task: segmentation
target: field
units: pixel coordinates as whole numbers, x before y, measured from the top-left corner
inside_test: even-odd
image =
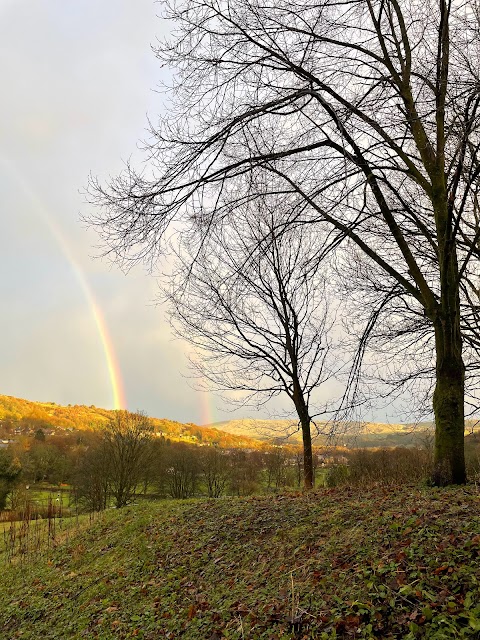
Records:
[[[14,563],[3,571],[0,598],[0,637],[29,639],[46,638],[183,638],[192,640],[321,638],[479,638],[480,626],[480,497],[475,487],[436,490],[405,487],[398,489],[355,492],[346,489],[320,490],[309,495],[295,494],[239,499],[168,501],[138,505],[119,511],[108,511],[103,518],[37,558]]]
[[[71,489],[68,485],[58,486],[52,486],[47,483],[40,483],[23,492],[18,504],[14,510],[0,512],[0,563],[10,560],[11,556],[23,555],[27,557],[36,556],[49,547],[60,543],[86,522],[90,521],[93,516],[79,516],[71,497]]]

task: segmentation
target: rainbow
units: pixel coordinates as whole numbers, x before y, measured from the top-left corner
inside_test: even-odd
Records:
[[[112,402],[114,409],[125,409],[127,405],[122,375],[111,337],[102,311],[82,270],[71,249],[69,244],[60,227],[49,213],[40,199],[23,177],[7,159],[0,156],[0,162],[19,186],[31,202],[35,212],[49,229],[70,266],[81,289],[91,311],[102,346],[107,367],[112,394]]]
[[[214,416],[214,410],[212,406],[212,397],[210,391],[201,392],[200,398],[201,402],[200,413],[200,425],[206,426],[214,422],[213,414]]]

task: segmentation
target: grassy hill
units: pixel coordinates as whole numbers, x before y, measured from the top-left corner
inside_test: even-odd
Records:
[[[425,489],[408,487],[376,491],[326,490],[308,495],[281,495],[263,498],[205,500],[155,503],[107,513],[103,518],[42,556],[3,568],[0,595],[0,637],[11,639],[65,638],[140,639],[183,638],[187,640],[377,638],[479,638],[480,622],[480,499],[475,488]]]
[[[0,426],[5,433],[25,432],[33,432],[39,429],[47,430],[94,431],[101,430],[113,415],[113,411],[92,406],[76,405],[63,406],[50,402],[35,402],[8,396],[0,395]],[[186,424],[167,419],[151,418],[152,424],[155,431],[174,441],[181,441],[193,443],[214,443],[224,447],[239,447],[254,448],[259,446],[259,441],[247,435],[236,435],[208,427],[201,427],[192,423]]]

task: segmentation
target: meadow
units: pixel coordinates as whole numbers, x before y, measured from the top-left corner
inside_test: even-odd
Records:
[[[196,640],[374,638],[477,638],[480,631],[480,569],[476,560],[480,553],[480,496],[475,486],[440,489],[408,485],[393,487],[319,489],[309,494],[294,492],[266,496],[145,502],[118,510],[109,510],[99,519],[38,556],[12,562],[2,572],[3,589],[0,594],[0,637],[25,639],[50,638],[182,638]]]

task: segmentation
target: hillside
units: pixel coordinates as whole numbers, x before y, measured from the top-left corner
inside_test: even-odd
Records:
[[[266,442],[288,443],[301,444],[301,437],[296,420],[238,419],[201,426],[191,423],[182,423],[164,418],[151,418],[156,433],[163,435],[170,440],[198,444],[215,444],[227,448],[260,448]],[[7,437],[9,433],[34,432],[38,429],[48,430],[93,431],[101,430],[112,416],[113,411],[92,406],[78,405],[61,406],[52,402],[36,402],[9,396],[0,395],[0,437]],[[365,423],[340,424],[338,436],[331,442],[324,434],[313,438],[316,445],[336,444],[349,447],[377,447],[408,446],[421,442],[432,429],[432,423],[403,424]],[[477,436],[480,432],[478,421],[470,420],[467,424],[466,433],[474,432]],[[319,422],[318,427],[320,434],[328,432],[330,428],[325,422]]]
[[[417,426],[408,424],[374,423],[339,423],[336,428],[324,421],[318,421],[317,426],[318,435],[314,436],[314,440],[317,445],[323,445],[330,441],[328,435],[331,430],[337,434],[332,437],[340,443],[349,447],[360,446],[384,446],[409,445],[413,443],[416,437],[415,432],[419,433],[431,428],[431,423],[422,423]],[[252,435],[264,440],[272,440],[285,441],[288,436],[288,442],[301,442],[301,434],[296,420],[235,419],[208,425],[236,435]]]
[[[42,555],[3,568],[0,595],[0,637],[22,640],[100,638],[107,640],[130,638],[181,638],[193,640],[380,638],[437,638],[479,638],[480,622],[480,505],[476,488],[420,489],[412,486],[399,489],[378,489],[374,491],[328,490],[307,495],[286,494],[261,498],[206,500],[154,503],[106,513],[101,520]]]
[[[0,428],[6,438],[10,434],[32,433],[39,429],[49,432],[65,430],[74,431],[97,431],[102,429],[114,414],[112,410],[98,408],[94,406],[74,405],[64,406],[49,402],[35,402],[8,396],[0,395]],[[192,423],[185,424],[166,419],[151,418],[155,432],[171,440],[200,444],[202,443],[217,444],[222,447],[237,447],[254,448],[259,446],[259,441],[247,435],[235,435],[210,427],[201,427]]]
[[[320,421],[316,424],[320,435],[314,436],[314,444],[323,445],[330,443],[339,444],[350,448],[361,447],[379,447],[408,446],[422,444],[433,430],[433,422],[423,422],[416,424],[357,422],[339,424],[332,441],[326,436],[332,428],[331,424]],[[240,436],[245,435],[267,441],[276,440],[280,442],[301,443],[301,435],[296,420],[271,420],[246,418],[214,423],[207,426],[217,428],[223,431]],[[480,433],[480,427],[479,420],[466,420],[465,434]]]

